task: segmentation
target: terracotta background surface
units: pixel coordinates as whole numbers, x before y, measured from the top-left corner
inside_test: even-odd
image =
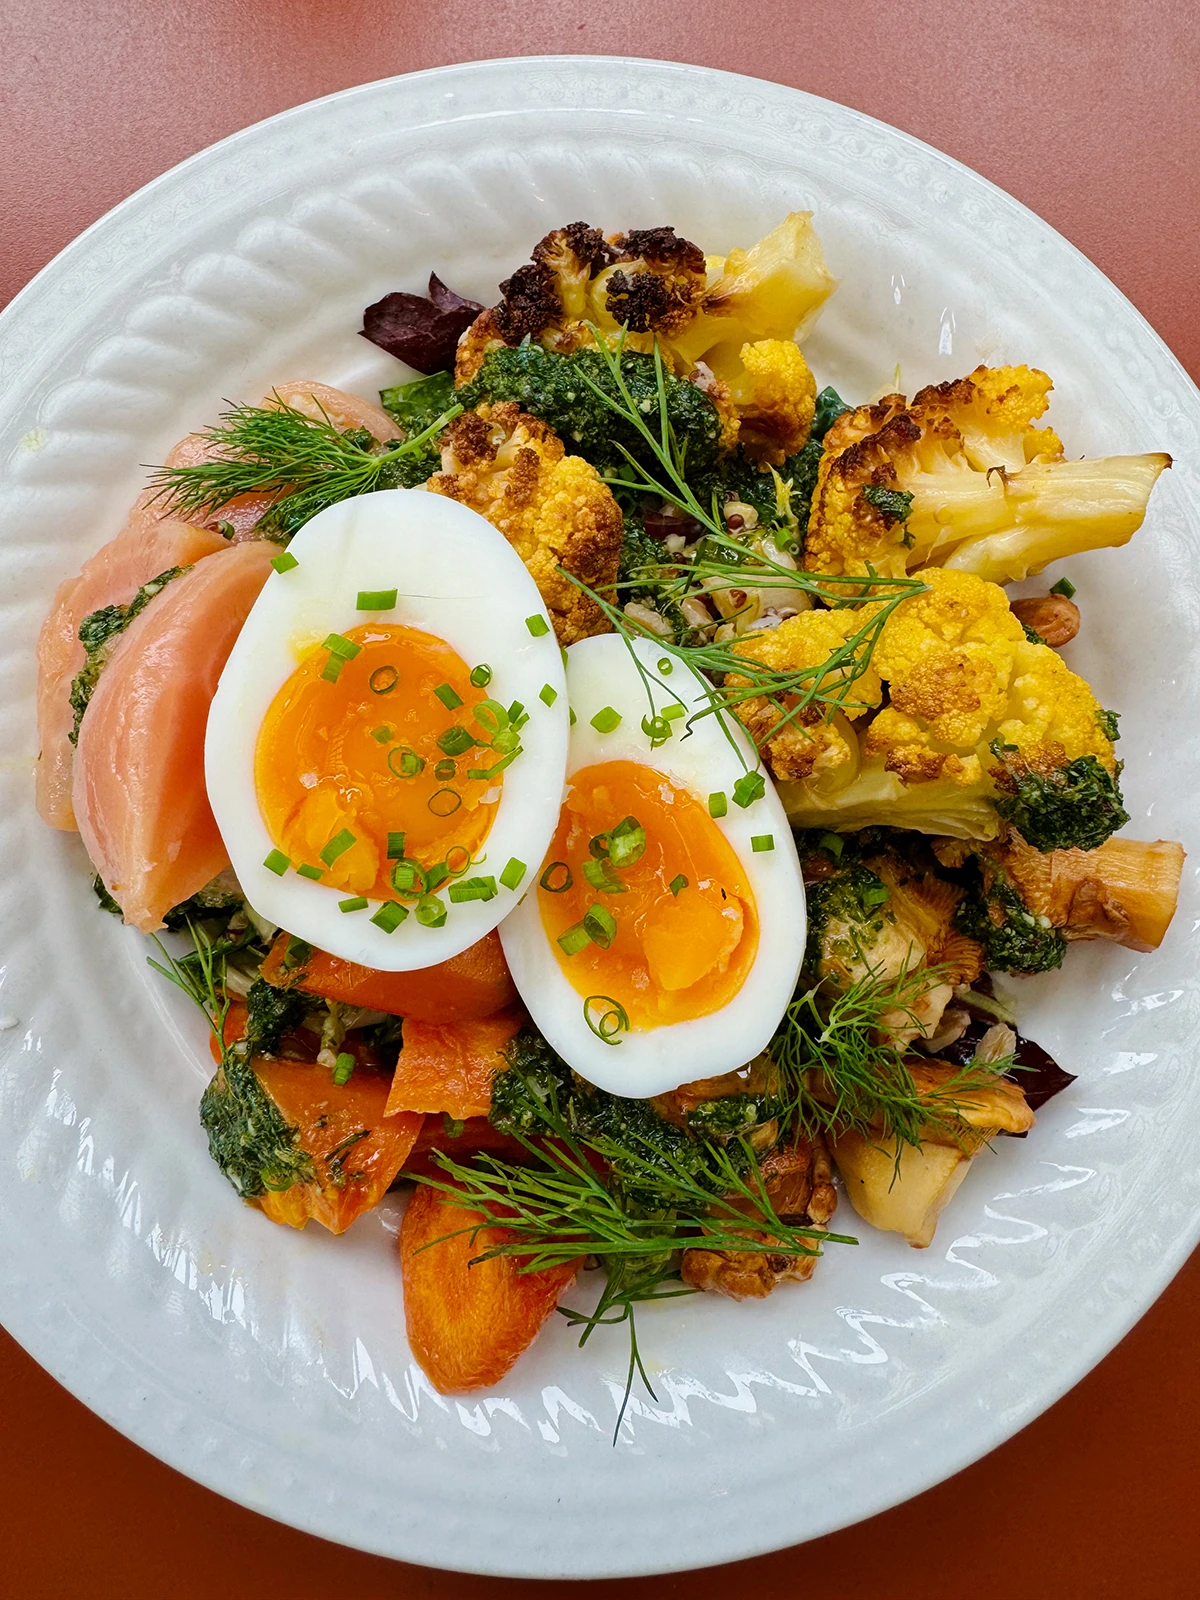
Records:
[[[361,81],[461,60],[533,53],[624,53],[694,61],[793,84],[890,121],[978,169],[1033,208],[1091,257],[1141,309],[1192,373],[1200,378],[1200,304],[1195,263],[1200,230],[1200,160],[1195,101],[1200,75],[1200,17],[1193,0],[925,0],[918,6],[861,0],[842,8],[784,0],[734,7],[725,0],[602,0],[162,0],[0,0],[0,304],[88,223],[140,185],[209,142],[283,108]],[[1196,1512],[1200,1418],[1200,1255],[1114,1353],[1051,1411],[986,1460],[906,1506],[804,1548],[701,1574],[593,1584],[597,1597],[753,1595],[778,1600],[809,1593],[837,1600],[1063,1600],[1131,1594],[1188,1600],[1200,1593],[1200,1519]],[[262,1596],[469,1599],[569,1589],[442,1574],[345,1551],[267,1521],[195,1486],[147,1456],[84,1410],[0,1333],[0,1593],[25,1600],[182,1600]]]

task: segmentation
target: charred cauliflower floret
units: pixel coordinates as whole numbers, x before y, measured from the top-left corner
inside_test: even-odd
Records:
[[[840,787],[853,778],[859,763],[859,742],[849,722],[880,703],[882,690],[877,672],[870,665],[849,690],[846,710],[826,722],[820,705],[809,705],[791,722],[773,702],[757,695],[739,702],[736,711],[779,779],[809,780],[818,788],[833,780]],[[736,644],[737,653],[775,672],[801,672],[819,668],[866,623],[865,608],[802,611],[773,628],[741,637]],[[730,674],[725,681],[728,688],[748,687],[749,681]],[[783,696],[787,711],[794,709],[798,696]],[[833,685],[832,676],[826,675],[827,688]]]
[[[714,378],[726,391],[739,423],[736,435],[750,459],[778,466],[805,446],[812,426],[816,396],[816,383],[798,346],[792,340],[774,339],[741,345],[735,364],[727,365],[718,360],[713,368]]]
[[[592,320],[606,332],[624,327],[634,334],[656,334],[668,342],[692,320],[707,288],[706,258],[698,246],[677,235],[671,226],[628,231],[611,239],[609,259],[615,263],[599,273],[588,295]]]
[[[1008,822],[1036,849],[1096,848],[1127,820],[1117,784],[1120,768],[1113,755],[1112,724],[1086,685],[1049,647],[1028,642],[1000,587],[966,573],[931,568],[922,575],[929,589],[901,602],[884,625],[870,665],[889,692],[889,702],[858,735],[858,758],[796,782],[783,781],[780,793],[795,825],[849,831],[879,824],[983,840],[997,838]],[[785,626],[805,623],[802,615]]]
[[[448,426],[442,441],[442,471],[428,480],[427,490],[455,499],[487,517],[505,536],[529,569],[552,617],[559,642],[563,647],[589,635],[607,631],[609,626],[596,604],[557,571],[560,567],[593,588],[602,590],[616,580],[624,523],[614,497],[594,469],[579,457],[567,455],[563,444],[547,425],[522,413],[515,403],[500,403],[464,413]]]
[[[1171,457],[1160,453],[1082,461],[1064,461],[1058,435],[1032,426],[1045,408],[1049,379],[1030,368],[977,369],[973,376],[923,390],[907,406],[898,394],[844,416],[829,430],[813,496],[804,559],[809,570],[839,574],[899,576],[931,566],[945,566],[1000,582],[1021,579],[1063,556],[1126,543],[1143,521],[1150,491]]]

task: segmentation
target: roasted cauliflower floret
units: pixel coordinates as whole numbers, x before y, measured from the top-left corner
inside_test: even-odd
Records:
[[[726,364],[718,360],[712,369],[717,382],[723,385],[741,423],[737,435],[750,459],[778,466],[804,446],[811,430],[816,398],[816,383],[799,348],[793,340],[775,339],[741,345],[736,363]]]
[[[841,417],[829,431],[814,493],[805,549],[808,570],[866,576],[871,569],[888,577],[942,565],[1005,583],[1041,571],[1050,561],[1082,551],[1125,544],[1142,523],[1151,489],[1171,458],[1161,453],[1083,461],[1061,460],[1061,444],[1051,430],[1031,428],[1044,407],[1049,379],[1029,368],[978,369],[971,377],[923,390],[908,406],[899,395]],[[875,432],[862,430],[881,417]]]
[[[590,318],[605,332],[625,327],[634,334],[656,334],[668,341],[691,321],[705,293],[707,281],[705,256],[698,246],[677,235],[671,226],[633,230],[613,237],[609,248],[611,264],[599,273],[588,295]]]
[[[858,766],[859,746],[850,722],[881,702],[882,690],[877,672],[870,665],[848,690],[845,711],[826,721],[820,704],[808,705],[793,721],[785,721],[785,712],[762,696],[752,696],[737,704],[737,712],[777,777],[812,781],[816,788],[836,777],[839,782],[851,780]],[[798,682],[798,694],[783,696],[787,710],[792,710],[815,674],[807,670],[819,668],[867,622],[866,607],[802,611],[773,628],[742,636],[736,643],[737,653],[773,671],[808,675]],[[749,687],[750,681],[730,674],[726,687]],[[834,676],[828,675],[825,687],[834,687]]]
[[[1010,822],[1035,849],[1096,848],[1128,819],[1121,805],[1109,720],[1086,685],[1048,646],[1028,643],[1000,588],[970,574],[934,568],[922,575],[929,589],[901,602],[884,625],[870,664],[889,693],[889,702],[859,735],[859,761],[847,760],[815,781],[784,782],[780,791],[794,824],[851,830],[880,824],[979,840],[996,838]]]
[[[547,425],[522,413],[514,403],[501,403],[463,413],[447,428],[442,441],[442,471],[428,480],[427,490],[458,500],[488,518],[508,539],[531,573],[551,615],[561,646],[610,628],[596,604],[556,570],[560,567],[593,588],[602,590],[616,579],[623,534],[623,518],[611,492],[588,462],[566,453],[563,444]]]

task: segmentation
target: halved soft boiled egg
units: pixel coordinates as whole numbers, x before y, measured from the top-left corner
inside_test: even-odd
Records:
[[[687,720],[711,704],[703,680],[647,640],[632,645],[609,634],[581,641],[567,651],[567,684],[573,714],[565,797],[553,840],[525,897],[500,928],[504,951],[520,995],[542,1033],[574,1070],[599,1087],[630,1098],[650,1096],[746,1064],[768,1044],[794,992],[805,946],[805,899],[798,857],[784,810],[741,725],[730,714]]]
[[[429,967],[464,950],[498,925],[535,877],[558,820],[568,740],[568,708],[561,654],[539,592],[519,556],[490,522],[448,498],[398,488],[332,505],[303,526],[279,557],[230,654],[209,714],[205,756],[208,796],[239,882],[258,913],[326,952],[379,969],[398,971]]]

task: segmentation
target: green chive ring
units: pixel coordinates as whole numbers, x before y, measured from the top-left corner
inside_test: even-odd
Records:
[[[599,994],[587,997],[583,1004],[585,1021],[591,1032],[606,1045],[615,1046],[622,1042],[614,1035],[631,1030],[629,1018],[623,1006],[611,997]],[[602,1006],[606,1007],[597,1021],[592,1018],[592,1006]]]
[[[539,879],[539,886],[547,892],[556,894],[566,892],[573,884],[573,875],[568,864],[561,860],[550,863],[545,869]]]
[[[374,694],[381,695],[391,693],[395,688],[399,679],[398,669],[389,664],[375,669],[369,677],[369,686]]]

